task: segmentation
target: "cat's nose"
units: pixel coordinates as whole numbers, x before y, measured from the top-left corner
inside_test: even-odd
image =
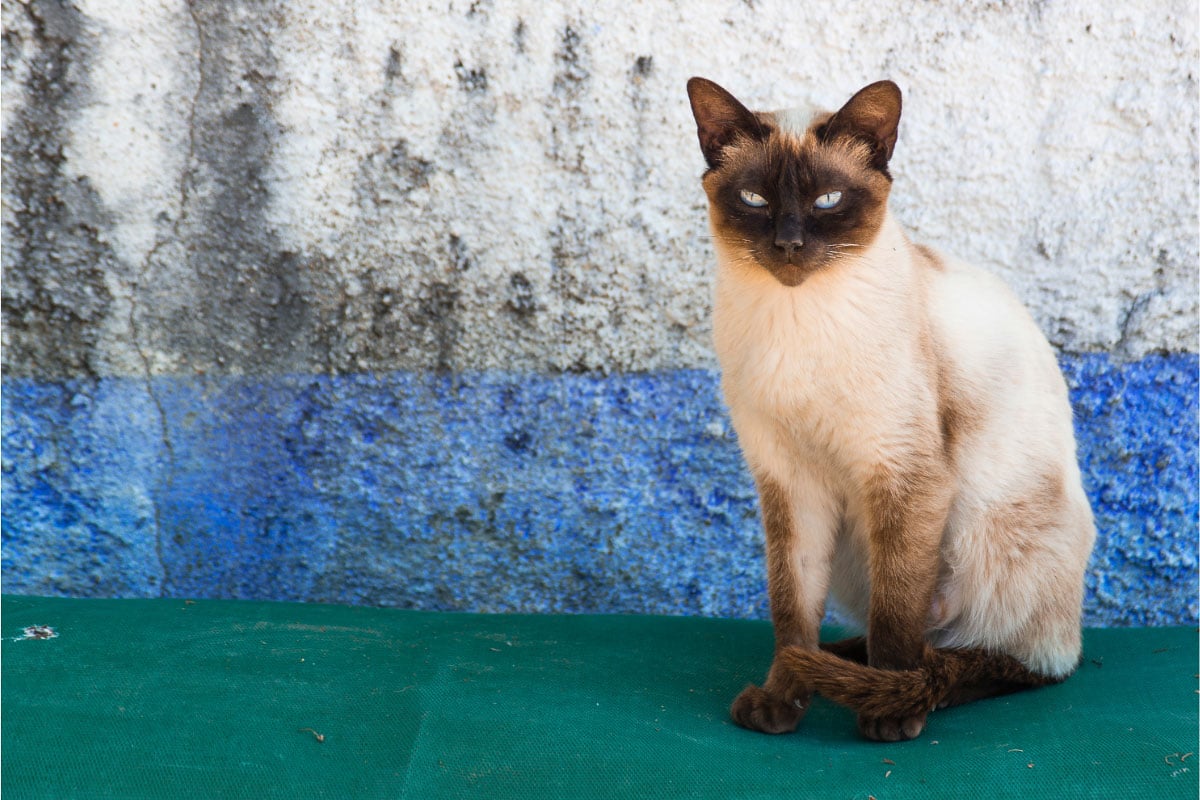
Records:
[[[781,249],[789,260],[798,253],[803,246],[803,230],[799,220],[793,214],[785,214],[777,224],[775,246]]]
[[[798,233],[791,235],[777,235],[775,242],[776,247],[782,249],[784,254],[789,260],[795,256],[803,247],[803,239]]]

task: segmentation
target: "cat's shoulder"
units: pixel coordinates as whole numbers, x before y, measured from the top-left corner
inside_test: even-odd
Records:
[[[1022,304],[1005,281],[991,271],[926,244],[912,244],[913,259],[919,270],[925,277],[925,283],[932,287],[935,300],[939,295],[950,302],[955,300],[968,306],[983,304],[991,306],[1018,307],[1010,310],[1023,310]]]
[[[1045,385],[1059,386],[1061,379],[1052,349],[1033,317],[1017,295],[1003,279],[989,270],[925,245],[913,246],[927,276],[927,302],[934,335],[939,340],[940,352],[967,372],[978,372],[1014,370],[1021,363]]]

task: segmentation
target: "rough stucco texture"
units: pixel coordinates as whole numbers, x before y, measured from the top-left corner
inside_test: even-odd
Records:
[[[764,613],[757,508],[717,396],[709,323],[712,268],[695,136],[682,85],[694,73],[714,78],[756,107],[839,103],[866,82],[889,76],[906,91],[892,206],[915,237],[987,266],[1012,283],[1059,351],[1075,399],[1082,460],[1102,532],[1087,600],[1095,623],[1196,621],[1196,518],[1198,13],[1193,3],[936,2],[883,14],[878,3],[703,2],[196,3],[3,1],[3,578],[6,590],[74,594],[173,594],[331,600],[444,608],[692,612],[756,616]]]
[[[6,592],[53,594],[267,598],[489,611],[640,612],[764,617],[766,598],[756,498],[720,401],[713,371],[551,377],[492,373],[355,376],[158,378],[151,383],[119,379],[58,384],[13,379],[4,387],[5,533],[3,564]],[[1086,604],[1091,624],[1171,624],[1197,619],[1195,541],[1198,388],[1194,356],[1155,357],[1121,368],[1101,355],[1065,361],[1073,392],[1082,440],[1082,466],[1100,530]],[[139,424],[157,404],[166,418],[162,433]]]
[[[350,371],[404,368],[641,370],[712,366],[708,316],[712,260],[698,175],[702,166],[682,85],[692,73],[713,77],[759,108],[811,99],[831,107],[871,80],[891,76],[907,93],[897,158],[895,208],[916,237],[991,267],[1011,280],[1057,346],[1137,357],[1154,350],[1195,350],[1196,336],[1197,15],[1192,3],[1122,3],[1097,12],[1088,3],[929,3],[890,15],[866,0],[798,11],[787,3],[445,3],[320,3],[4,3],[5,364],[9,374]]]

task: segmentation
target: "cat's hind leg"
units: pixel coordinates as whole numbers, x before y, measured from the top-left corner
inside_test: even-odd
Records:
[[[824,642],[820,643],[820,649],[843,659],[862,664],[868,663],[867,642],[866,637],[859,636],[832,642]]]
[[[906,670],[879,669],[844,659],[827,652],[790,648],[779,656],[779,664],[791,671],[793,679],[857,713],[860,732],[869,739],[887,741],[915,738],[921,730],[908,720],[924,720],[926,715],[935,709],[1061,682],[1067,676],[1050,676],[1031,671],[1012,656],[980,649],[936,649],[927,645],[920,666]]]

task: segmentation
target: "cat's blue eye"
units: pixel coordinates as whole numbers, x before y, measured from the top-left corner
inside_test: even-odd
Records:
[[[840,201],[843,194],[839,191],[834,191],[822,195],[815,200],[814,206],[819,209],[829,209],[835,207]]]
[[[741,190],[740,195],[741,200],[747,205],[756,208],[761,208],[767,206],[767,200],[760,195],[746,190]]]

